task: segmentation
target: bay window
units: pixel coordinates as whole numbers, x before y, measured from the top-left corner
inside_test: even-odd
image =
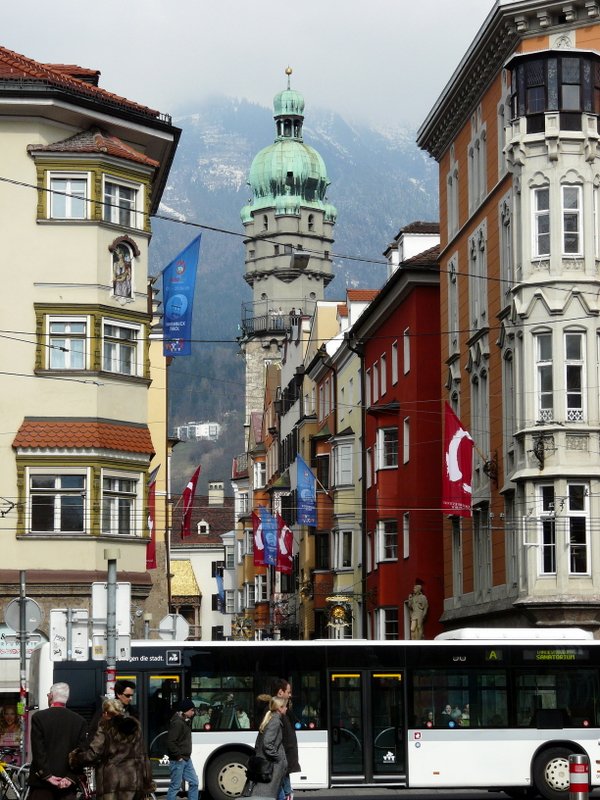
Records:
[[[535,336],[536,356],[538,420],[544,422],[548,422],[554,420],[553,379],[552,340],[552,333],[540,333]]]
[[[102,500],[102,530],[103,534],[124,535],[133,535],[137,534],[136,515],[137,487],[138,482],[130,476],[104,475],[102,485],[103,489]]]
[[[549,257],[550,253],[550,192],[548,187],[543,187],[534,189],[532,198],[533,208],[533,258],[539,258]]]
[[[87,190],[88,182],[87,177],[60,176],[54,174],[50,179],[50,209],[49,216],[53,219],[87,219]]]
[[[86,368],[86,349],[87,319],[83,317],[68,318],[64,317],[48,318],[48,365],[49,369],[64,370],[82,370]]]
[[[30,533],[83,533],[85,528],[87,480],[85,473],[41,473],[31,472],[29,479],[29,493]]]
[[[571,422],[584,420],[584,393],[583,389],[584,367],[584,333],[568,332],[565,336],[565,376],[566,398],[566,421]]]
[[[334,448],[333,452],[334,460],[334,486],[351,485],[353,480],[352,457],[353,459],[353,447],[351,443],[345,444],[337,444]]]
[[[136,209],[137,187],[129,186],[106,179],[104,185],[104,221],[126,227],[134,227],[136,223]]]
[[[582,193],[581,186],[563,186],[561,194],[562,202],[562,251],[564,256],[580,256],[583,254],[582,245]]]
[[[583,484],[571,483],[568,487],[568,539],[569,561],[569,574],[589,574],[588,553],[589,546],[588,537],[589,526],[588,517],[588,493],[587,486]]]
[[[104,321],[103,326],[103,370],[124,375],[139,375],[141,371],[138,335],[140,331],[138,326],[127,325],[120,322]]]

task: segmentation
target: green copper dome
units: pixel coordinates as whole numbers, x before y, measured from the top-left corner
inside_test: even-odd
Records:
[[[295,115],[302,116],[304,112],[304,106],[305,104],[303,96],[295,90],[288,88],[276,94],[273,102],[275,117],[282,115]]]
[[[285,71],[288,76],[288,87],[274,97],[274,118],[276,125],[276,138],[273,144],[260,151],[251,164],[248,183],[252,191],[252,198],[241,212],[242,222],[250,221],[253,212],[269,207],[275,207],[276,214],[299,215],[301,206],[313,207],[327,212],[328,219],[335,221],[336,211],[326,200],[326,191],[330,182],[323,159],[316,150],[303,142],[302,133],[304,98],[299,92],[290,88],[289,79],[291,72],[289,68]]]

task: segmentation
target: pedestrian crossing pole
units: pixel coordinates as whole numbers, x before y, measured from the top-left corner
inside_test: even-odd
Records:
[[[107,609],[106,634],[107,638],[106,663],[106,696],[114,699],[114,687],[116,676],[117,627],[116,609],[117,603],[117,561],[120,556],[120,550],[116,548],[104,549],[104,557],[107,562]]]

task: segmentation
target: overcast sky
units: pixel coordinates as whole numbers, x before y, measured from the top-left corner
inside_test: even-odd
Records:
[[[32,0],[2,3],[2,45],[42,62],[71,63],[101,70],[101,87],[175,116],[181,109],[193,110],[196,103],[209,95],[241,96],[271,108],[272,96],[285,86],[285,66],[293,67],[292,86],[303,93],[308,107],[331,108],[347,117],[373,122],[421,125],[491,8],[493,0],[277,0],[103,0],[97,4],[78,0]]]

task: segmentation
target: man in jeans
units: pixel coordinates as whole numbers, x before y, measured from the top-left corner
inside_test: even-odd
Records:
[[[167,739],[167,745],[170,762],[170,784],[167,795],[167,800],[175,800],[184,780],[188,786],[188,800],[198,800],[199,794],[199,780],[191,759],[192,745],[191,721],[195,714],[195,705],[190,699],[185,699],[179,705],[179,710],[171,717]]]

